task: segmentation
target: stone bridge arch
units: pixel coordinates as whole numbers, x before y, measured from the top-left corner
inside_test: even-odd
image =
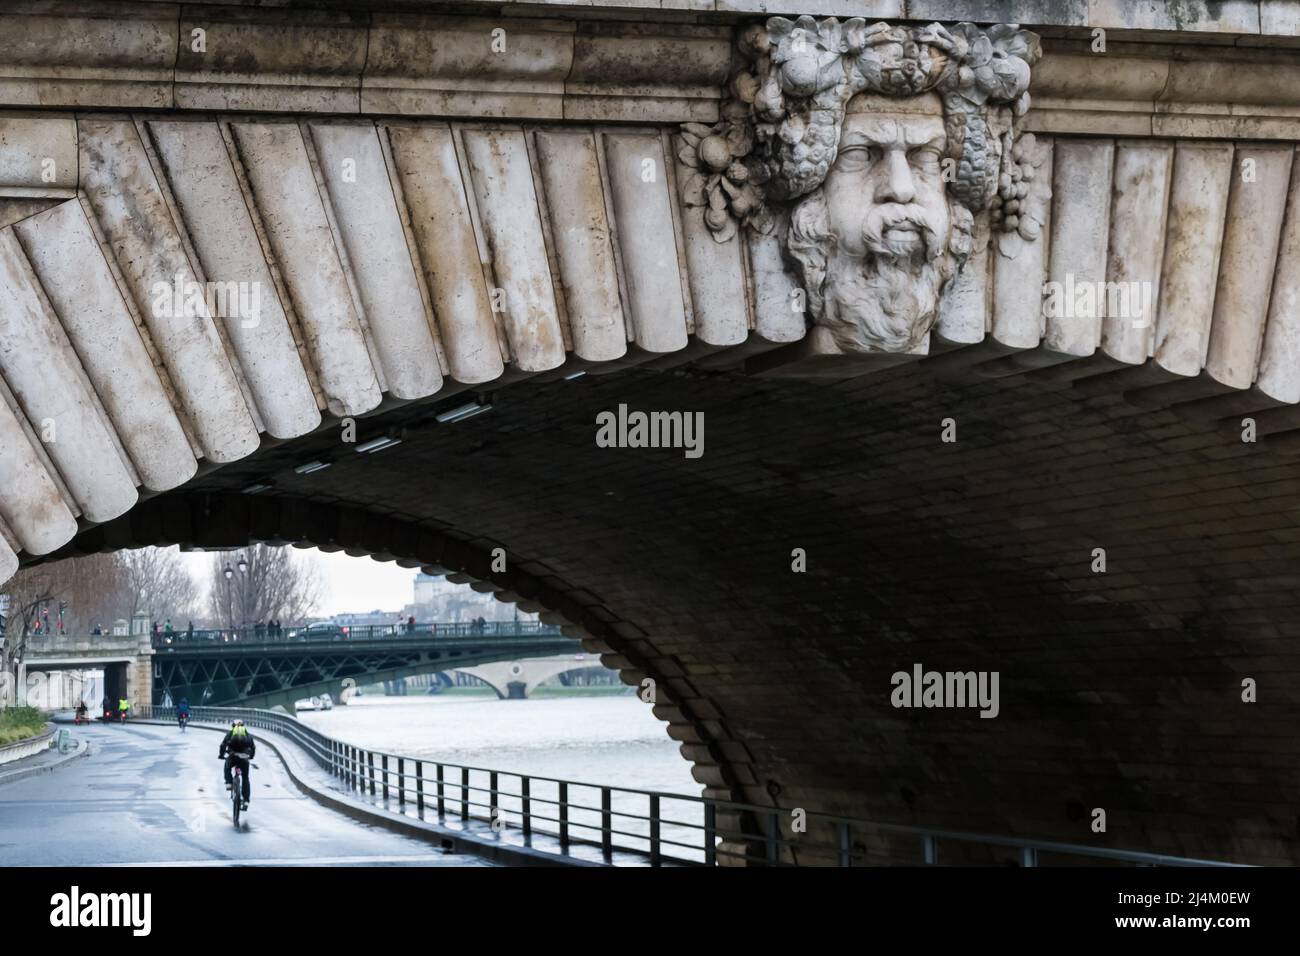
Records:
[[[541,684],[554,677],[593,666],[593,662],[567,655],[562,657],[520,659],[512,661],[503,661],[451,669],[477,678],[497,693],[499,699],[526,699]]]
[[[495,543],[356,508],[291,499],[216,494],[158,498],[144,503],[122,518],[84,531],[51,560],[83,554],[140,547],[177,545],[206,550],[235,549],[256,541],[343,552],[438,574],[517,606],[576,639],[606,667],[617,671],[623,683],[641,688],[653,687],[652,710],[679,747],[704,795],[729,800],[746,800],[744,781],[754,779],[749,769],[735,770],[733,757],[744,753],[711,703],[681,676],[681,666],[669,655],[662,654],[635,623],[621,619],[591,595],[557,578],[545,564],[508,554],[502,571]]]
[[[830,809],[877,819],[1085,841],[1087,808],[1112,807],[1107,844],[1264,862],[1295,862],[1293,613],[1300,341],[1295,99],[1300,63],[1293,23],[1272,4],[1188,4],[1166,11],[950,0],[953,17],[1039,15],[1044,38],[1006,171],[961,152],[970,170],[996,170],[1000,213],[967,197],[971,241],[920,341],[901,347],[831,348],[810,293],[818,265],[783,227],[761,231],[729,150],[746,153],[745,130],[732,130],[734,41],[795,29],[732,15],[643,10],[647,24],[592,23],[577,9],[509,25],[531,59],[423,56],[443,41],[474,45],[496,24],[491,18],[99,5],[100,13],[19,3],[0,14],[7,47],[0,133],[0,570],[78,550],[175,541],[218,548],[257,539],[307,541],[447,568],[565,615],[630,677],[653,676],[673,701],[662,705],[708,786],[762,803]],[[1008,698],[998,721],[962,722],[889,707],[889,674],[916,661],[1002,671]],[[705,415],[706,454],[693,465],[669,449],[593,447],[594,417],[622,406]],[[186,283],[250,284],[264,293],[257,325],[184,303]],[[1096,288],[1120,283],[1151,287],[1150,310],[1097,306]],[[496,545],[549,562],[495,579],[488,558]],[[1094,289],[1092,307],[1047,310],[1052,282],[1071,306],[1070,282]],[[1254,674],[1275,691],[1243,711],[1239,683]],[[188,53],[183,39],[201,25],[216,42],[209,61]],[[1013,132],[993,115],[966,117],[997,139]],[[1089,46],[1097,26],[1110,31],[1104,58]],[[1089,570],[1097,547],[1110,558],[1104,575]]]

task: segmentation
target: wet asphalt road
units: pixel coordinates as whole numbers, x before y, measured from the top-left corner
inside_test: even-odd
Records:
[[[91,742],[92,752],[53,771],[0,785],[0,866],[173,865],[485,865],[478,857],[446,854],[433,845],[356,822],[323,807],[298,792],[271,748],[260,748],[253,770],[251,807],[236,830],[218,756],[219,735],[193,726],[183,733],[177,728],[157,725],[95,725],[70,728],[76,737]]]

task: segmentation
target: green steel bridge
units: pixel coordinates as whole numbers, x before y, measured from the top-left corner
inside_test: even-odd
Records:
[[[494,662],[581,652],[580,642],[563,635],[558,627],[537,622],[487,622],[479,623],[432,623],[343,628],[339,627],[285,628],[272,632],[263,627],[159,634],[153,640],[153,703],[186,699],[193,705],[234,705],[267,709],[282,706],[291,711],[295,701],[328,693],[336,701],[346,687],[392,680]]]

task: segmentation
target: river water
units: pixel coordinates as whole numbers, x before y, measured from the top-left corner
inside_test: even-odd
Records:
[[[634,693],[539,696],[526,700],[499,700],[493,695],[446,695],[362,696],[332,710],[299,712],[300,719],[332,737],[369,748],[445,762],[634,789],[701,795],[701,786],[691,777],[690,766],[678,752],[679,744],[667,736],[666,727]]]
[[[666,727],[635,694],[558,689],[526,700],[499,700],[492,693],[395,696],[361,696],[331,710],[299,712],[300,719],[331,737],[366,748],[433,761],[588,784],[700,796],[702,787],[690,775],[690,767],[666,732]],[[663,845],[666,854],[702,860],[703,810],[697,802],[661,800],[662,838],[686,846]],[[649,797],[614,792],[610,802],[615,846],[647,851]],[[569,786],[568,796],[572,837],[599,843],[601,792],[594,788]],[[558,783],[531,779],[532,812],[553,818],[534,822],[535,829],[554,832],[559,825],[555,803],[560,796]],[[487,790],[489,774],[473,770],[470,779],[471,813],[487,816]],[[500,798],[500,809],[508,825],[518,826],[521,800],[508,796]],[[459,801],[460,772],[445,768],[447,801]],[[510,795],[522,792],[519,778],[502,775],[497,788]],[[426,765],[424,775],[431,780],[434,770]],[[425,794],[433,794],[433,784],[425,784]]]

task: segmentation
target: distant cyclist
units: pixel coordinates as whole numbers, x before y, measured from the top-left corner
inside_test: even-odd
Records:
[[[187,698],[182,698],[177,705],[177,716],[178,722],[183,730],[188,721],[190,714],[190,710],[189,703]]]
[[[235,719],[231,728],[220,744],[219,757],[224,760],[224,777],[227,791],[233,786],[231,766],[231,761],[237,754],[243,761],[242,783],[242,794],[243,810],[248,808],[251,792],[251,762],[255,755],[255,743],[241,719]]]

